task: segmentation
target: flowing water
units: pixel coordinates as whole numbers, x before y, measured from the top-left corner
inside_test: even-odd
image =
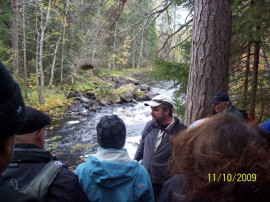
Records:
[[[83,108],[81,112],[77,117],[69,118],[65,118],[57,122],[54,128],[48,131],[46,144],[48,149],[62,161],[72,169],[75,169],[78,164],[84,161],[87,155],[95,153],[98,147],[95,127],[102,116],[114,114],[119,116],[126,124],[127,134],[126,143],[125,147],[128,151],[131,158],[133,158],[135,154],[145,123],[151,119],[150,111],[151,112],[150,107],[146,107],[142,101],[137,103],[117,105],[113,107],[109,106],[103,107],[99,112],[89,112]],[[172,97],[174,89],[169,89],[172,83],[160,83],[150,89],[153,93],[165,94]]]

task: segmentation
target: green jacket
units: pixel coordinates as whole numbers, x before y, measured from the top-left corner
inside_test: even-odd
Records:
[[[230,101],[229,104],[227,108],[225,109],[223,113],[228,114],[232,114],[233,116],[244,120],[247,121],[247,120],[243,114],[244,113],[242,113],[233,105],[232,104]]]

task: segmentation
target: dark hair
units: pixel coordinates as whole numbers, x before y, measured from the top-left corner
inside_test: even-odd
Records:
[[[165,111],[169,110],[169,116],[172,117],[173,116],[172,113],[172,107],[169,106],[169,105],[162,103],[161,106],[164,112]]]
[[[269,192],[270,184],[270,154],[269,137],[258,128],[250,125],[247,122],[231,117],[219,115],[211,118],[203,124],[183,132],[173,139],[172,173],[177,174],[187,173],[189,187],[186,195],[190,198],[205,199],[212,201],[251,201],[260,197],[264,199],[270,200]],[[249,175],[256,174],[256,180],[249,182],[238,182],[237,180],[241,174]],[[233,176],[239,174],[234,181],[229,182],[226,178],[228,174]],[[215,182],[213,178],[214,173],[216,177]],[[221,176],[221,180],[217,181],[219,176]]]
[[[101,147],[106,148],[121,149],[121,147],[125,144],[126,136],[126,127],[124,122],[116,115],[105,115],[107,116],[103,116],[97,125],[96,129],[97,131],[97,138],[98,142]]]

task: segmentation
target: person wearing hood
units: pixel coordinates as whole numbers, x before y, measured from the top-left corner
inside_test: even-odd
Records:
[[[143,201],[154,201],[154,197],[150,178],[145,168],[137,162],[132,160],[124,147],[126,139],[126,128],[124,123],[117,115],[107,115],[102,117],[96,127],[98,144],[100,145],[96,154],[94,155],[89,155],[87,161],[81,164],[76,168],[75,173],[78,177],[79,181],[90,201],[116,201],[120,202]]]

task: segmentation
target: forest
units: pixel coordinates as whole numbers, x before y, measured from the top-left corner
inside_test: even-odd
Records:
[[[0,59],[12,73],[15,80],[20,84],[26,104],[52,114],[64,111],[73,103],[65,97],[72,91],[90,89],[101,96],[107,96],[111,93],[106,84],[99,79],[103,75],[129,71],[140,72],[146,72],[153,79],[157,80],[172,81],[177,90],[175,94],[178,115],[184,117],[187,126],[198,119],[203,118],[211,114],[211,108],[208,102],[217,91],[227,91],[235,105],[241,109],[246,109],[258,125],[270,117],[270,68],[269,64],[270,54],[270,0],[219,0],[215,1],[203,0],[88,0],[0,0]],[[180,103],[179,98],[186,100]]]

